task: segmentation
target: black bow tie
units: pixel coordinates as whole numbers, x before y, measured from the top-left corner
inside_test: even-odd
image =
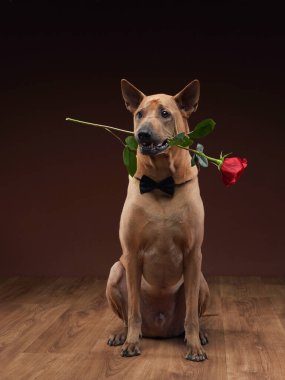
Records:
[[[159,189],[164,192],[172,196],[174,194],[175,188],[175,183],[172,176],[168,177],[161,181],[157,182],[145,175],[143,175],[140,180],[140,190],[141,194],[145,193],[150,192],[155,189]]]

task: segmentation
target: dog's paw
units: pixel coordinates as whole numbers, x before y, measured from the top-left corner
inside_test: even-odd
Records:
[[[201,344],[204,345],[208,344],[209,342],[207,334],[203,331],[200,331],[199,334]]]
[[[193,344],[190,340],[186,339],[187,345],[187,354],[185,355],[185,359],[197,362],[203,361],[207,359],[208,358],[206,353],[198,340],[194,343],[195,340],[193,340]]]
[[[126,336],[127,332],[125,329],[123,331],[110,335],[108,340],[107,343],[110,346],[116,346],[123,345],[126,340]]]
[[[126,341],[123,346],[121,352],[121,356],[124,357],[131,357],[136,356],[141,354],[139,347],[139,343],[130,343]]]

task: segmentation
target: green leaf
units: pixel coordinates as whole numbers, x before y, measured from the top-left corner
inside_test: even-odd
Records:
[[[169,145],[173,146],[176,145],[180,145],[181,141],[182,142],[185,135],[183,132],[178,134],[177,135],[170,139],[168,139],[168,141]]]
[[[183,139],[185,135],[185,133],[183,132],[178,133],[175,137],[175,138],[179,140],[183,140]]]
[[[186,135],[179,145],[185,147],[191,146],[193,144],[193,140],[192,140],[187,136]]]
[[[198,159],[196,154],[194,152],[194,156],[193,154],[191,161],[191,165],[192,167],[196,165],[198,163]]]
[[[204,148],[204,146],[203,145],[198,143],[196,147],[196,150],[200,152],[203,152]]]
[[[130,151],[128,147],[126,146],[123,151],[123,161],[125,166],[128,167],[129,165],[129,153]]]
[[[170,146],[175,146],[179,145],[185,147],[191,146],[193,142],[184,132],[181,132],[171,139],[168,139],[168,142]]]
[[[192,132],[190,132],[189,137],[192,139],[194,139],[206,136],[212,132],[216,124],[214,120],[212,119],[205,119],[197,124]]]
[[[199,164],[203,167],[208,167],[208,159],[204,156],[197,155],[199,162]]]
[[[137,169],[137,165],[136,152],[132,151],[130,151],[129,154],[129,162],[128,173],[133,177]]]
[[[130,150],[128,146],[126,146],[123,151],[123,161],[128,171],[129,175],[133,176],[135,174],[137,167],[136,152],[132,150]]]
[[[127,145],[131,150],[135,150],[136,152],[138,145],[138,144],[134,136],[128,136],[125,140],[125,141]]]

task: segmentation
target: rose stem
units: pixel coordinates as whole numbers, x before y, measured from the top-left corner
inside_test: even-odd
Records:
[[[185,149],[189,151],[193,152],[201,156],[204,156],[205,157],[210,161],[219,167],[222,163],[223,162],[222,160],[213,158],[206,155],[202,152],[189,148],[183,147],[179,145],[176,145],[180,148]]]
[[[126,146],[126,144],[124,144],[124,143],[120,137],[109,129],[107,128],[103,128],[115,137],[115,138],[121,142],[123,146]]]
[[[135,132],[126,130],[113,127],[99,124],[91,123],[92,122],[87,122],[71,118],[67,118],[64,120],[81,124],[93,126],[102,128],[106,129],[113,130],[130,134],[135,134],[133,133]]]

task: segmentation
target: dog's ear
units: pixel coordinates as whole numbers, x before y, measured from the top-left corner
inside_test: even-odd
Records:
[[[139,90],[129,82],[125,79],[121,79],[121,85],[122,95],[125,102],[126,107],[130,112],[134,113],[138,107],[145,95]]]
[[[198,80],[194,80],[190,83],[177,94],[173,97],[182,113],[188,118],[191,114],[191,113],[196,111],[198,106],[198,103],[200,95],[200,84]]]

